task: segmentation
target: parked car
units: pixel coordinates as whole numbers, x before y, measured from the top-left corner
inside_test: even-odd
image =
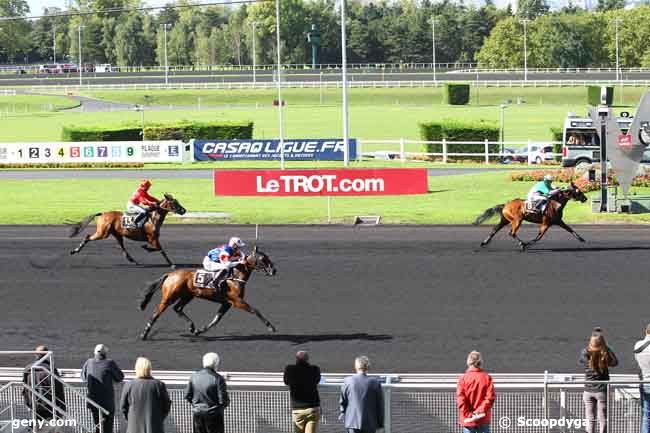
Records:
[[[77,65],[73,64],[63,64],[61,65],[60,66],[61,72],[66,73],[76,73],[78,72],[78,68]]]
[[[86,72],[90,73],[95,72],[96,68],[94,64],[90,63],[86,63],[88,64],[83,64],[83,67],[82,72]]]
[[[56,73],[60,73],[61,71],[60,66],[56,64],[45,64],[39,66],[39,73],[45,73],[49,74]]]
[[[531,163],[537,164],[541,164],[548,161],[553,161],[555,157],[553,153],[553,145],[541,145],[534,144],[525,147],[525,153]]]

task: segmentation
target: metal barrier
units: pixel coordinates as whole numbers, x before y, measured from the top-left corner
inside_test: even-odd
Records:
[[[498,433],[551,433],[584,431],[583,375],[544,374],[493,374],[497,395],[490,431]],[[397,374],[393,375],[379,375],[385,396],[386,416],[385,433],[431,433],[460,432],[455,395],[458,374]],[[275,433],[292,431],[289,392],[282,382],[282,374],[270,373],[243,373],[225,372],[232,402],[225,413],[227,433]],[[638,383],[632,375],[612,375],[612,379],[608,384],[608,417],[609,431],[613,433],[638,433],[641,416]],[[169,433],[192,433],[191,408],[184,398],[184,388],[191,372],[170,372],[154,371],[152,375],[166,382],[173,403],[171,412],[165,423],[165,431]],[[341,433],[342,426],[338,419],[338,395],[344,374],[324,374],[320,388],[322,417],[319,431],[326,433]],[[8,380],[15,377],[22,369],[0,369],[0,387],[0,408],[11,401],[14,417],[27,418],[31,416],[20,397],[20,384]],[[85,394],[85,389],[79,378],[79,370],[60,370],[69,386],[66,390],[66,398],[73,393]],[[88,423],[90,415],[83,400],[67,398],[70,417]],[[577,429],[549,427],[550,420],[579,420],[581,428]],[[115,432],[126,430],[125,422],[116,405]],[[0,413],[0,421],[7,421],[8,414]],[[76,427],[65,430],[80,432],[84,429]],[[128,379],[133,377],[133,371],[125,372]],[[116,397],[120,395],[121,387],[117,386]]]

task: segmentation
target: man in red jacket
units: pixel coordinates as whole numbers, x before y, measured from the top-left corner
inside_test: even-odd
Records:
[[[131,196],[127,204],[127,213],[137,213],[135,221],[136,227],[142,227],[146,221],[149,211],[159,203],[158,199],[148,194],[151,184],[150,180],[143,180],[136,191]]]
[[[467,362],[468,369],[459,379],[457,387],[457,404],[459,412],[459,422],[463,429],[463,433],[489,433],[489,429],[491,417],[491,410],[495,400],[495,394],[493,382],[491,376],[480,368],[482,361],[480,352],[473,351],[468,355]]]

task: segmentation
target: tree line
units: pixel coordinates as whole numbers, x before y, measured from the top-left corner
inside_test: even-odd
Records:
[[[447,0],[434,3],[429,0],[404,0],[374,3],[360,0],[347,0],[348,61],[354,63],[430,63],[432,59],[432,18],[435,16],[436,61],[440,63],[461,62],[477,62],[484,67],[521,67],[523,63],[523,20],[527,20],[528,67],[576,67],[612,65],[615,52],[615,31],[618,24],[621,67],[650,66],[650,52],[643,46],[650,33],[650,7],[644,6],[630,10],[622,10],[622,0],[599,0],[599,12],[585,12],[569,5],[560,11],[550,12],[545,0],[519,0],[517,15],[509,9],[499,9],[489,0],[479,8]],[[122,66],[164,65],[165,27],[168,65],[252,65],[254,37],[256,64],[273,64],[275,57],[275,6],[273,0],[235,6],[167,7],[156,11],[138,10],[141,0],[71,0],[70,11],[97,13],[75,16],[56,16],[63,12],[55,8],[43,9],[43,17],[32,20],[0,21],[0,63],[46,63],[54,61],[55,53],[57,62],[77,62],[80,41],[83,63],[106,63]],[[311,25],[316,23],[321,33],[320,63],[340,63],[341,49],[339,3],[334,0],[281,0],[281,30],[283,62],[297,64],[311,63],[311,49],[306,37]],[[26,0],[0,0],[0,16],[30,16]],[[176,5],[191,5],[190,0],[180,0]]]

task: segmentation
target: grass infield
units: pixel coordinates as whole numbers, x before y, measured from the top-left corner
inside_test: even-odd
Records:
[[[429,193],[425,195],[369,197],[333,197],[331,201],[332,223],[351,223],[355,215],[382,215],[382,223],[439,224],[469,224],[487,208],[516,197],[523,197],[532,184],[523,182],[511,182],[507,173],[498,172],[467,175],[430,177],[429,182]],[[26,181],[6,180],[2,182],[3,199],[13,205],[0,208],[0,224],[60,224],[67,221],[77,221],[92,213],[111,210],[122,210],[137,182],[133,180],[106,179],[84,180],[71,178],[64,180],[41,180],[34,187],[26,188]],[[209,211],[231,213],[229,220],[205,220],[192,222],[258,224],[327,223],[327,197],[280,197],[276,198],[214,197],[210,180],[154,179],[153,195],[160,196],[165,192],[173,193],[190,212]],[[591,213],[589,202],[582,204],[571,201],[565,212],[567,223],[637,222],[644,223],[650,222],[650,215],[604,215]],[[633,193],[650,194],[650,188],[633,188]],[[179,222],[178,218],[170,218],[169,222]]]

